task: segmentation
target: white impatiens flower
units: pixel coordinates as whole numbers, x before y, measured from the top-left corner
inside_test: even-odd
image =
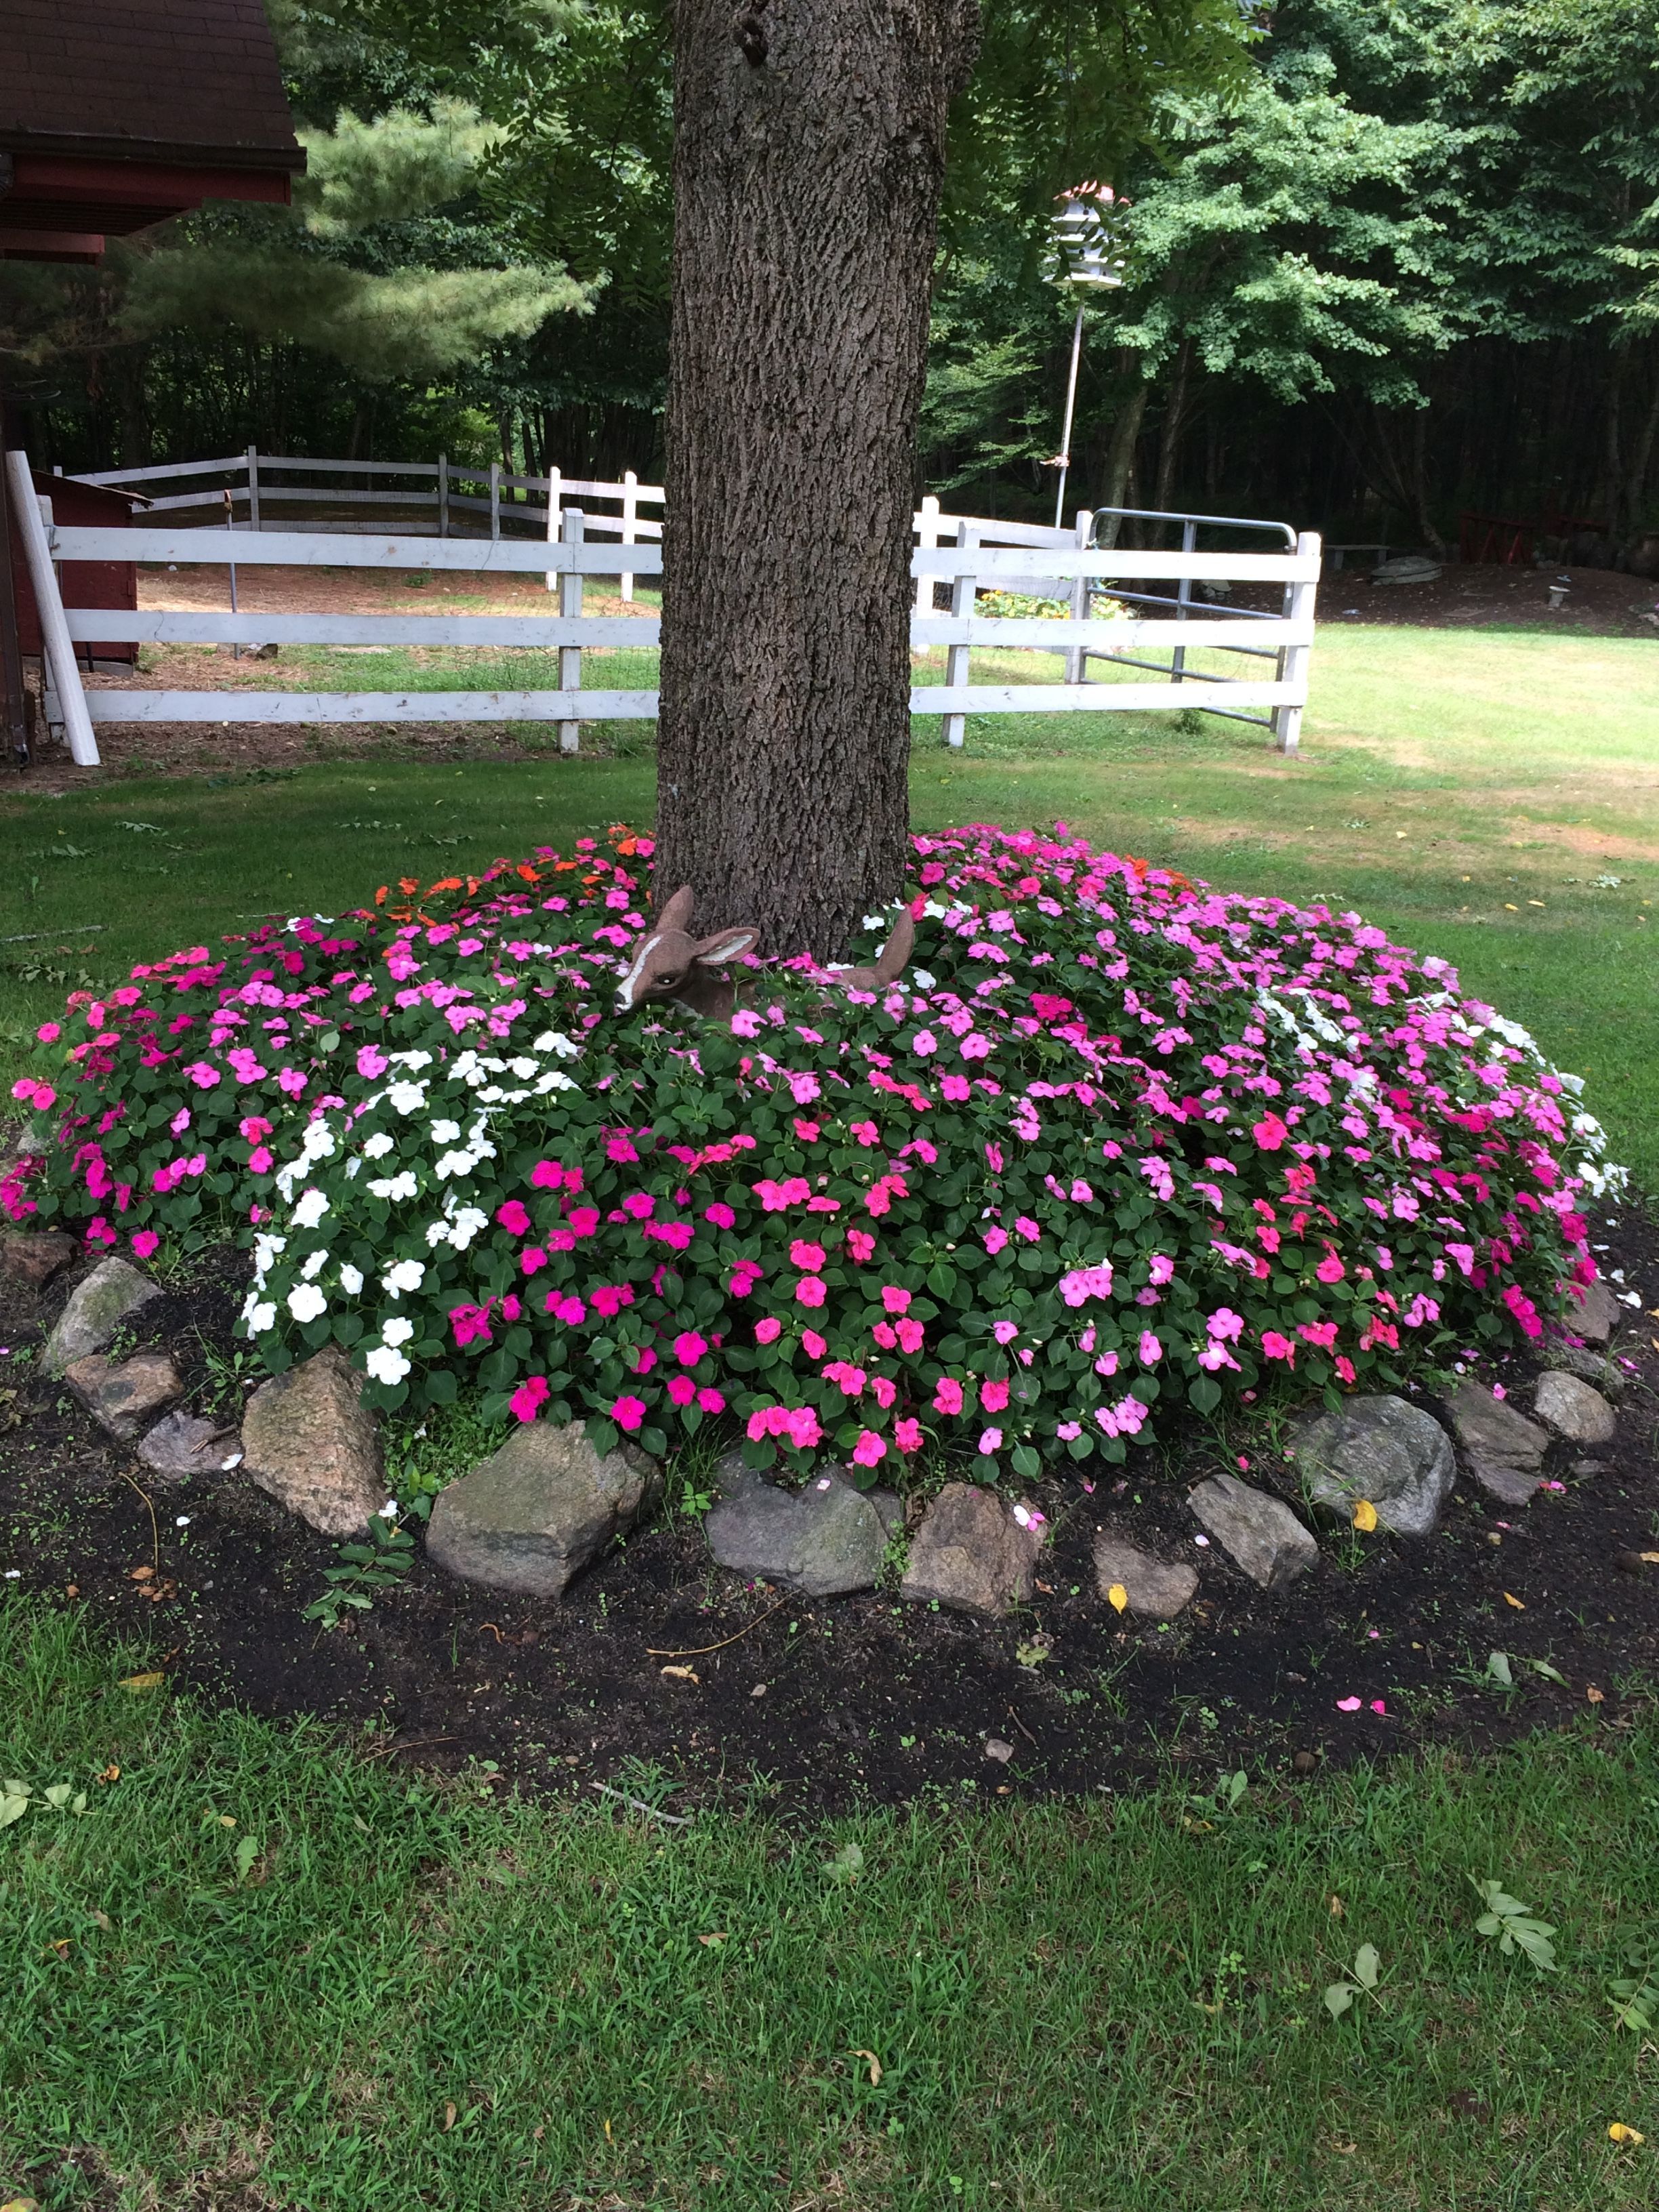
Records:
[[[288,1309],[295,1320],[301,1323],[307,1323],[320,1316],[327,1309],[327,1301],[322,1291],[314,1284],[302,1283],[296,1285],[289,1292],[287,1301]]]
[[[258,1335],[269,1332],[275,1325],[276,1310],[274,1302],[261,1299],[252,1304],[246,1316],[246,1324],[250,1335]]]
[[[339,1279],[341,1287],[350,1296],[356,1296],[362,1290],[364,1279],[361,1271],[354,1266],[344,1264],[340,1267]]]
[[[434,1175],[440,1180],[450,1179],[471,1175],[478,1164],[479,1155],[469,1150],[456,1149],[441,1153],[434,1163]]]
[[[395,1176],[372,1181],[368,1187],[371,1194],[394,1202],[411,1199],[417,1194],[419,1186],[417,1179],[412,1170],[404,1170]]]
[[[533,1087],[536,1095],[542,1096],[554,1091],[574,1091],[580,1087],[569,1077],[556,1070],[550,1070],[540,1077]]]
[[[434,1120],[430,1127],[430,1133],[434,1141],[440,1145],[453,1145],[461,1135],[460,1123],[450,1119]]]
[[[417,1082],[404,1082],[391,1085],[386,1093],[387,1103],[398,1113],[406,1115],[417,1112],[425,1103],[426,1085]]]
[[[410,1363],[403,1353],[384,1344],[374,1346],[367,1354],[364,1365],[371,1378],[384,1384],[397,1384],[410,1372]]]
[[[388,1055],[391,1064],[404,1066],[413,1071],[432,1065],[434,1055],[422,1048],[395,1053]]]
[[[541,1053],[554,1052],[561,1057],[568,1058],[579,1056],[582,1048],[567,1034],[548,1030],[532,1041],[532,1049]]]
[[[334,1156],[337,1147],[334,1133],[325,1121],[318,1118],[308,1124],[302,1143],[301,1158],[307,1162],[328,1158]]]
[[[426,1272],[423,1263],[413,1259],[399,1261],[385,1272],[381,1279],[384,1286],[393,1298],[398,1297],[405,1291],[413,1291],[420,1287]]]
[[[489,1216],[477,1207],[464,1206],[457,1213],[450,1228],[449,1242],[456,1251],[465,1251],[479,1232],[489,1226]]]
[[[387,1499],[377,1511],[376,1517],[395,1521],[399,1512],[398,1502],[394,1497]]]
[[[330,1201],[324,1192],[313,1187],[305,1191],[294,1209],[292,1218],[294,1225],[307,1229],[314,1228],[330,1210]]]
[[[924,994],[931,993],[936,987],[936,977],[930,972],[924,969],[917,969],[910,971],[909,981],[915,989]]]
[[[374,1133],[366,1139],[362,1148],[363,1158],[371,1160],[381,1158],[393,1150],[393,1139],[389,1135],[382,1132]]]
[[[398,1346],[410,1340],[415,1334],[415,1324],[407,1319],[395,1318],[385,1322],[381,1333],[386,1344]]]
[[[527,1081],[534,1078],[538,1072],[536,1061],[526,1056],[520,1056],[508,1062],[508,1071],[523,1081]]]
[[[314,1279],[319,1273],[329,1260],[330,1255],[326,1249],[319,1248],[310,1254],[303,1263],[301,1271],[302,1278],[307,1281]]]

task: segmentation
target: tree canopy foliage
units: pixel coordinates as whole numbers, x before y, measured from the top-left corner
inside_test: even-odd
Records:
[[[1117,189],[1126,283],[1090,305],[1072,485],[1090,503],[1227,505],[1330,525],[1393,514],[1392,529],[1436,544],[1463,505],[1596,524],[1610,553],[1659,520],[1651,486],[1659,415],[1659,53],[1647,0],[1291,0],[1254,22],[1226,0],[984,0],[981,60],[955,111],[918,480],[988,512],[1033,511],[1049,495],[1072,303],[1047,277],[1046,220],[1058,189],[1097,177]],[[0,341],[56,459],[84,466],[260,443],[391,456],[447,447],[573,470],[655,467],[666,360],[672,91],[668,0],[270,0],[311,168],[292,212],[219,207],[111,252],[100,270],[0,265]]]

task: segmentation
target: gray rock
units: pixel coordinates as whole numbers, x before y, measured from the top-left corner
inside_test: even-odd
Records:
[[[121,1442],[131,1443],[162,1413],[182,1397],[184,1387],[168,1353],[149,1350],[118,1363],[100,1353],[89,1354],[64,1369],[63,1378],[100,1425]]]
[[[1606,1355],[1581,1346],[1552,1343],[1546,1345],[1540,1355],[1544,1367],[1573,1375],[1613,1400],[1623,1396],[1629,1380],[1615,1361]]]
[[[1322,1413],[1301,1430],[1294,1447],[1295,1459],[1315,1510],[1329,1520],[1350,1524],[1356,1503],[1370,1501],[1382,1525],[1398,1535],[1419,1538],[1434,1531],[1456,1477],[1455,1455],[1446,1433],[1427,1413],[1395,1395],[1376,1395],[1350,1398],[1339,1411]]]
[[[1588,1286],[1583,1301],[1575,1312],[1570,1310],[1566,1322],[1571,1331],[1591,1345],[1607,1345],[1614,1334],[1623,1317],[1617,1300],[1607,1282],[1600,1278]]]
[[[928,1507],[912,1544],[900,1595],[909,1601],[932,1602],[989,1618],[1001,1618],[1012,1604],[1029,1601],[1042,1539],[1041,1527],[1016,1518],[1016,1510],[993,1492],[960,1482],[946,1484]]]
[[[1099,1595],[1104,1599],[1115,1585],[1121,1586],[1127,1597],[1129,1611],[1140,1617],[1169,1620],[1179,1613],[1194,1595],[1200,1581],[1196,1569],[1188,1563],[1169,1563],[1147,1554],[1112,1534],[1097,1535],[1092,1549]]]
[[[106,1258],[72,1291],[43,1349],[41,1364],[49,1376],[60,1376],[72,1363],[106,1349],[125,1323],[164,1295],[161,1287],[121,1258]]]
[[[9,1235],[0,1240],[0,1277],[11,1287],[36,1294],[42,1291],[82,1253],[85,1248],[72,1237],[57,1231],[40,1234]]]
[[[160,1480],[174,1481],[223,1471],[225,1460],[241,1451],[234,1430],[216,1420],[192,1415],[181,1408],[167,1413],[140,1439],[136,1453],[142,1464]]]
[[[487,1588],[542,1597],[559,1597],[576,1574],[630,1527],[662,1487],[658,1462],[624,1442],[602,1458],[588,1441],[582,1420],[559,1426],[539,1422],[526,1425],[495,1453],[441,1492],[428,1524],[427,1551],[436,1564],[459,1577]]]
[[[1222,1474],[1206,1480],[1189,1494],[1188,1503],[1206,1530],[1242,1570],[1264,1590],[1280,1590],[1316,1561],[1319,1549],[1313,1537],[1286,1504],[1229,1474]]]
[[[1573,1374],[1553,1370],[1546,1372],[1537,1382],[1533,1406],[1539,1419],[1570,1443],[1585,1447],[1608,1443],[1616,1434],[1617,1420],[1612,1407],[1595,1389]]]
[[[245,1409],[241,1434],[246,1472],[258,1487],[324,1534],[342,1537],[361,1532],[385,1499],[378,1423],[361,1399],[362,1378],[337,1349],[328,1347],[256,1389]]]
[[[1489,1389],[1466,1378],[1444,1403],[1446,1414],[1470,1475],[1482,1488],[1502,1503],[1516,1507],[1526,1504],[1537,1489],[1551,1438],[1547,1431],[1527,1419],[1505,1401],[1493,1398]]]
[[[848,1477],[837,1471],[815,1477],[800,1492],[786,1492],[763,1480],[731,1491],[708,1514],[703,1526],[712,1553],[721,1565],[818,1598],[876,1586],[891,1528],[902,1522],[902,1508],[890,1492],[861,1492]]]

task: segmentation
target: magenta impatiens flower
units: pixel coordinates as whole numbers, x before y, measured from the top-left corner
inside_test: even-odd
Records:
[[[531,1218],[523,1204],[516,1200],[510,1200],[498,1208],[495,1218],[514,1237],[523,1237],[531,1228]]]
[[[520,1423],[529,1423],[535,1419],[541,1406],[546,1401],[550,1395],[550,1386],[543,1376],[534,1376],[523,1382],[509,1398],[509,1409]]]
[[[940,1376],[937,1384],[933,1404],[935,1411],[950,1415],[960,1414],[963,1407],[963,1393],[961,1382],[950,1376]]]
[[[672,1347],[675,1358],[683,1366],[694,1366],[709,1350],[708,1340],[699,1331],[684,1331],[677,1337]]]
[[[981,1384],[980,1401],[982,1409],[987,1412],[1000,1412],[1006,1408],[1009,1401],[1010,1386],[1006,1380],[988,1380]]]
[[[867,1468],[875,1466],[885,1454],[887,1448],[886,1441],[878,1432],[866,1429],[860,1433],[851,1455],[854,1464]]]
[[[624,1395],[616,1398],[610,1409],[611,1417],[623,1431],[631,1433],[638,1431],[644,1422],[648,1409],[645,1401],[633,1395]]]
[[[799,1304],[814,1310],[823,1307],[827,1293],[826,1286],[822,1278],[810,1274],[802,1277],[795,1285],[794,1297]]]
[[[882,1287],[882,1299],[884,1310],[889,1315],[896,1316],[907,1313],[911,1304],[911,1292],[899,1285],[889,1284]]]

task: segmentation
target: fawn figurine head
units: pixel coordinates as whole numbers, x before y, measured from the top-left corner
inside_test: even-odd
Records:
[[[908,910],[902,913],[894,930],[872,965],[835,967],[824,971],[835,988],[879,994],[897,981],[915,947],[915,923]]]
[[[727,969],[754,945],[759,932],[751,927],[730,928],[699,940],[689,934],[695,902],[690,888],[683,886],[666,902],[654,927],[646,933],[617,990],[614,1010],[624,1014],[647,1000],[674,998],[704,1016],[729,1016],[734,1001],[734,983]]]

